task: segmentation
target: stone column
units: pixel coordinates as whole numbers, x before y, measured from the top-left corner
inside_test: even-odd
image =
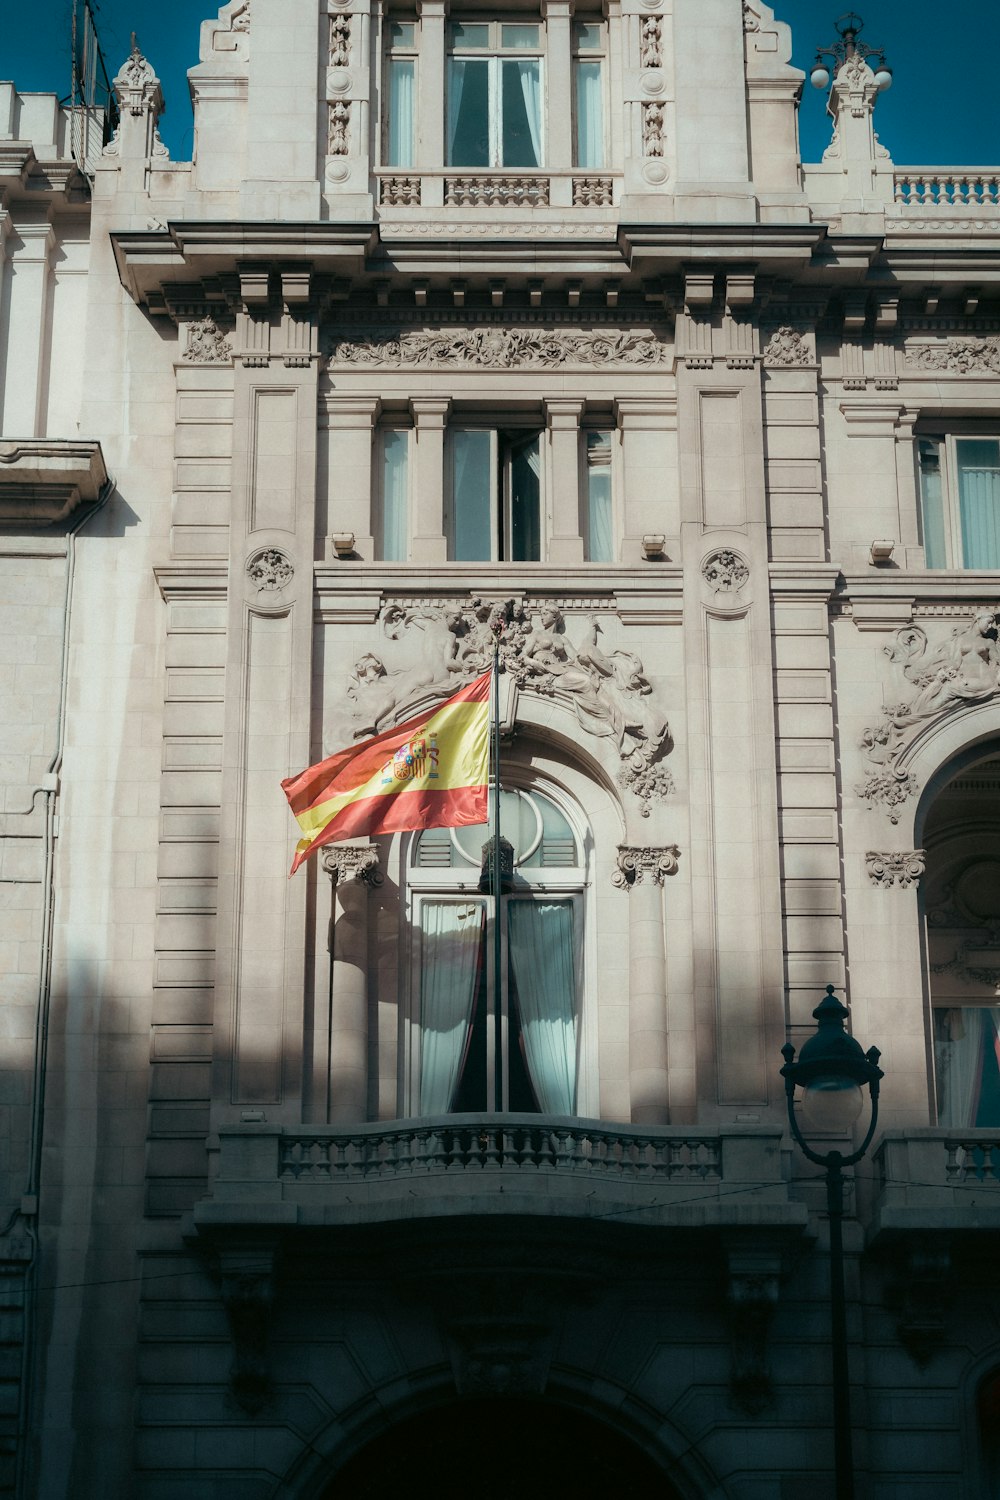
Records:
[[[438,176],[427,177],[427,173],[440,173],[445,164],[445,141],[444,134],[446,82],[446,56],[445,39],[447,0],[419,0],[420,36],[418,75],[417,134],[415,158],[417,170],[422,174],[421,203],[424,208],[443,205],[443,178]]]
[[[583,544],[580,521],[580,419],[585,409],[585,402],[580,399],[546,399],[545,406],[549,432],[551,493],[550,515],[551,523],[546,560],[553,564],[574,565],[583,561]]]
[[[629,1076],[632,1123],[640,1124],[666,1124],[669,1119],[667,1056],[666,956],[661,892],[665,878],[678,872],[679,849],[675,846],[649,847],[622,845],[618,847],[614,884],[630,892],[629,915]]]
[[[353,551],[363,559],[370,560],[374,557],[373,476],[373,430],[381,409],[381,400],[375,395],[327,397],[326,405],[330,433],[328,455],[327,491],[329,508],[327,518],[327,557],[334,556],[332,536],[350,533],[354,535]]]
[[[2,431],[10,437],[34,437],[42,435],[42,388],[46,353],[50,340],[48,325],[49,313],[50,254],[56,240],[52,224],[44,221],[17,224],[13,232],[15,243],[19,240],[21,247],[11,255],[12,279],[7,337],[7,373],[4,393]]]
[[[445,426],[450,406],[448,398],[420,398],[409,401],[415,425],[416,475],[414,503],[415,507],[411,554],[413,562],[442,562],[447,560],[447,544],[444,532],[443,515]]]
[[[378,851],[374,846],[341,844],[329,846],[322,852],[323,868],[331,875],[334,888],[335,910],[332,937],[332,993],[330,1035],[329,1116],[331,1122],[363,1122],[367,1116],[368,1072],[368,892],[382,880],[378,865]]]

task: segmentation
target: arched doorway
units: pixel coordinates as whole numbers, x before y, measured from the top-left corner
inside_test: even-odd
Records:
[[[938,792],[926,813],[922,839],[927,859],[923,896],[927,927],[928,976],[932,1013],[938,1122],[949,1127],[1000,1126],[1000,746],[994,744],[960,764]]]
[[[631,1440],[599,1420],[541,1399],[466,1399],[403,1420],[368,1444],[345,1465],[322,1496],[324,1500],[396,1500],[405,1491],[429,1494],[441,1500],[552,1500],[553,1496],[572,1495],[575,1500],[643,1500],[679,1500],[679,1496],[656,1464]]]

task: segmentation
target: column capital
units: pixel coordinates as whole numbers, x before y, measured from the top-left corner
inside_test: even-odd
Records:
[[[359,845],[343,843],[327,845],[321,853],[322,867],[338,885],[353,879],[369,887],[379,886],[383,878],[379,868],[379,851],[374,845]]]
[[[409,404],[410,410],[418,427],[431,428],[443,428],[451,408],[451,398],[427,397],[410,398]]]
[[[677,397],[643,397],[619,397],[615,399],[614,408],[617,425],[622,429],[672,430],[677,426]]]
[[[586,400],[581,398],[546,397],[543,404],[549,429],[575,430],[586,409]]]
[[[352,394],[342,395],[327,395],[324,399],[324,407],[331,427],[356,429],[373,426],[381,412],[382,406],[381,398],[374,394]]]
[[[629,889],[646,881],[662,886],[666,877],[676,874],[679,868],[680,849],[677,845],[663,846],[641,846],[619,845],[616,854],[616,868],[612,875],[612,883],[619,888]]]
[[[421,20],[439,18],[443,20],[449,13],[449,0],[417,0],[417,12]]]

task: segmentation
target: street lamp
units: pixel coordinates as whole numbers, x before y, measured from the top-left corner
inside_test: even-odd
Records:
[[[892,72],[886,63],[883,48],[870,46],[859,37],[865,23],[855,12],[846,12],[834,24],[840,40],[827,47],[818,48],[815,62],[810,72],[810,81],[815,88],[824,89],[829,85],[831,78],[830,68],[824,63],[824,58],[830,58],[835,65],[833,70],[835,75],[846,61],[854,57],[866,61],[873,57],[876,61],[874,67],[876,87],[881,91],[887,90],[892,85]]]
[[[836,1500],[853,1500],[854,1491],[842,1228],[844,1195],[843,1169],[861,1161],[870,1146],[877,1125],[879,1084],[883,1074],[877,1065],[881,1053],[874,1046],[864,1053],[859,1043],[845,1032],[846,1008],[835,998],[833,985],[828,985],[825,997],[813,1013],[818,1029],[805,1043],[796,1062],[794,1045],[786,1043],[782,1050],[789,1122],[792,1135],[807,1159],[825,1170],[829,1222],[832,1377],[833,1383],[835,1488]],[[806,1129],[846,1134],[858,1118],[863,1106],[862,1087],[868,1085],[872,1117],[860,1148],[847,1156],[836,1150],[820,1153],[811,1148],[801,1131],[794,1107],[795,1086],[803,1088],[801,1112]]]

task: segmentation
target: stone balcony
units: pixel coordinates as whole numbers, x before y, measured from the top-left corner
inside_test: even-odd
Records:
[[[450,169],[436,172],[396,169],[378,173],[378,202],[382,210],[393,208],[519,209],[551,208],[556,210],[610,208],[620,195],[622,174],[598,169],[569,171],[543,170],[477,171],[466,169]]]
[[[1000,1229],[1000,1130],[921,1128],[884,1135],[875,1153],[875,1192],[869,1234],[872,1241],[915,1233],[945,1232],[952,1236]]]
[[[457,1216],[472,1218],[506,1216],[601,1220],[674,1228],[781,1229],[801,1232],[806,1223],[806,1207],[789,1196],[780,1127],[753,1126],[712,1131],[627,1126],[574,1118],[478,1114],[362,1125],[349,1129],[327,1126],[282,1127],[265,1123],[225,1127],[219,1131],[219,1161],[212,1195],[195,1206],[194,1221],[199,1234],[296,1226],[329,1228]]]

